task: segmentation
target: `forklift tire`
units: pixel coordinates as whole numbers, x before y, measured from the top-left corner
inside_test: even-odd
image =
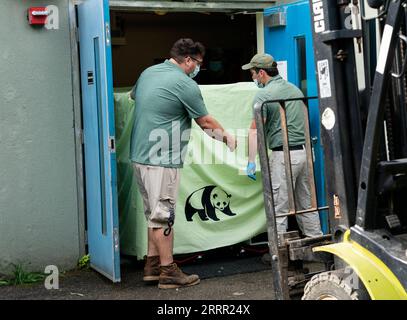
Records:
[[[349,272],[345,273],[345,269],[342,269],[320,273],[314,276],[311,279],[306,285],[304,289],[304,294],[301,300],[370,300],[369,294],[358,277],[358,289],[353,288],[347,279],[349,276]]]

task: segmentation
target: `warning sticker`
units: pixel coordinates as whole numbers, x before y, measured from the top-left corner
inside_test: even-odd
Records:
[[[330,79],[329,64],[328,60],[320,60],[322,61],[318,61],[317,66],[318,64],[318,72],[320,91],[320,97],[323,98],[328,98],[332,96]]]

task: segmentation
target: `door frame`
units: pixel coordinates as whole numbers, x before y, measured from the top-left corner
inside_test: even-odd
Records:
[[[87,242],[85,220],[85,193],[84,170],[83,145],[82,107],[81,98],[81,81],[80,72],[79,49],[78,41],[79,37],[77,30],[76,5],[74,0],[69,0],[68,7],[68,14],[70,35],[71,53],[71,72],[72,86],[73,102],[74,124],[75,148],[76,170],[77,192],[78,223],[79,245],[79,258],[86,254],[86,246]]]
[[[76,12],[77,0],[68,0],[68,4],[69,12],[68,16],[69,20],[70,40],[71,48],[71,64],[72,86],[73,101],[74,121],[75,151],[76,167],[78,220],[79,242],[79,250],[80,256],[79,258],[86,254],[87,237],[86,226],[86,205],[85,193],[84,164],[83,125],[82,118],[81,77],[80,70],[79,47],[79,37],[77,25],[77,17]],[[264,8],[261,8],[262,12],[255,16],[261,15],[262,19],[256,18],[256,32],[259,33],[259,27],[263,28],[264,26],[263,18],[264,14]],[[257,38],[257,50],[264,50],[264,33],[261,39],[261,43],[259,43],[259,34]],[[152,9],[144,10],[141,6],[140,11],[155,11]],[[222,11],[217,12],[227,12],[226,10]],[[183,10],[178,9],[181,13]],[[263,30],[260,30],[262,35]]]
[[[230,0],[228,1],[210,0],[199,2],[173,2],[169,0],[147,1],[141,1],[135,0],[131,1],[111,0],[109,4],[111,10],[118,11],[149,11],[153,12],[155,11],[178,12],[195,12],[199,11],[210,12],[227,12],[229,13],[246,11],[251,12],[259,11],[276,5],[276,0]]]

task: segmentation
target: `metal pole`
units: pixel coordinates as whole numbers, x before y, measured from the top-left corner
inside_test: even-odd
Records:
[[[285,102],[281,100],[280,105],[280,112],[281,132],[283,143],[283,147],[285,166],[286,178],[288,195],[289,213],[295,213],[296,210],[295,201],[294,185],[292,176],[291,159],[289,147],[289,142],[287,125],[287,121],[285,109]]]
[[[316,189],[315,183],[312,150],[310,134],[309,114],[308,111],[308,100],[304,98],[304,103],[303,108],[304,112],[305,134],[305,143],[306,153],[308,172],[308,180],[310,189],[311,197],[311,208],[318,209]]]
[[[262,177],[264,201],[267,224],[269,252],[271,257],[272,279],[272,285],[275,295],[275,300],[283,300],[286,296],[283,289],[283,282],[279,252],[278,239],[278,233],[276,223],[276,219],[272,189],[272,185],[271,174],[269,164],[268,150],[266,142],[266,137],[264,127],[262,108],[262,103],[257,103],[254,107],[256,127],[257,127],[258,150],[259,154],[262,173]]]

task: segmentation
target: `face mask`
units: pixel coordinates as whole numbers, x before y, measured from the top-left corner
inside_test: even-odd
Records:
[[[189,74],[189,77],[193,78],[196,77],[200,70],[200,66],[198,64],[195,69],[192,73]]]
[[[264,84],[260,83],[259,83],[258,79],[255,79],[253,80],[257,87],[260,88],[264,88]]]

